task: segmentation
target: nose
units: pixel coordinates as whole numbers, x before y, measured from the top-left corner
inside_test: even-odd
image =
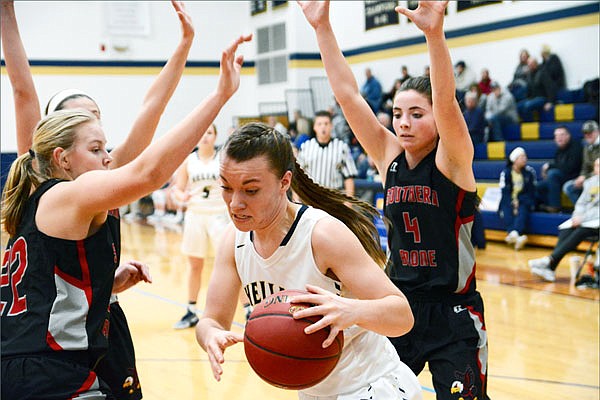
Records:
[[[231,196],[229,203],[230,208],[232,211],[243,210],[246,206],[241,193],[239,192],[234,192]]]
[[[106,167],[107,166],[112,162],[113,158],[107,151],[106,156],[104,159],[104,163]]]

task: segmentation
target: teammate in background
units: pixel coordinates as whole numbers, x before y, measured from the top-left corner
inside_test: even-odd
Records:
[[[140,154],[151,142],[161,116],[180,80],[194,36],[194,28],[190,17],[186,12],[183,2],[171,1],[181,24],[182,35],[178,46],[145,95],[142,107],[125,141],[110,152],[112,160],[108,165],[110,169],[123,166]],[[1,1],[2,10],[1,36],[7,71],[12,87],[16,113],[17,147],[19,155],[26,153],[31,147],[33,130],[40,119],[40,106],[26,54],[19,32],[13,1]],[[108,383],[116,398],[133,400],[142,398],[141,388],[136,368],[134,347],[125,315],[118,302],[116,293],[124,290],[116,279],[110,304],[111,314],[110,346],[107,354],[100,362],[95,371]],[[101,114],[98,105],[88,94],[76,89],[67,89],[56,93],[49,101],[45,108],[45,114],[64,109],[84,108],[100,119]],[[149,282],[150,278],[147,265],[135,260],[130,260],[118,267],[132,277],[141,275],[142,279]],[[109,214],[109,218],[119,218],[119,212]]]
[[[321,55],[330,84],[354,133],[366,152],[372,157],[383,180],[386,194],[384,214],[393,223],[388,235],[390,254],[389,275],[398,288],[407,296],[415,317],[415,326],[405,336],[390,338],[401,358],[416,374],[420,373],[428,361],[438,399],[455,399],[464,394],[475,393],[479,400],[486,400],[487,352],[487,337],[483,313],[483,301],[476,289],[474,250],[470,238],[477,200],[475,179],[472,168],[473,146],[456,98],[452,64],[443,29],[444,12],[448,1],[420,2],[415,11],[397,6],[396,11],[406,16],[424,33],[428,48],[431,69],[430,77],[412,78],[404,82],[394,99],[393,112],[394,134],[379,123],[360,94],[355,78],[337,43],[329,18],[329,1],[321,2],[299,2],[308,21],[315,30]]]
[[[97,117],[85,110],[67,110],[51,113],[37,125],[30,151],[18,157],[11,167],[2,197],[2,224],[10,236],[5,254],[3,277],[7,284],[0,293],[2,302],[1,370],[2,398],[11,399],[26,398],[112,398],[110,389],[93,369],[108,347],[109,301],[114,282],[120,282],[120,276],[114,274],[119,262],[120,246],[118,220],[109,217],[111,211],[147,194],[161,186],[187,157],[223,106],[239,87],[242,56],[235,55],[238,46],[252,37],[243,35],[221,54],[221,71],[216,89],[184,119],[131,162],[120,168],[108,169],[112,159],[106,150],[106,139]],[[137,282],[141,277],[137,274],[121,284],[125,287]]]
[[[202,137],[197,146],[197,150],[188,156],[177,172],[173,189],[175,197],[181,202],[187,204],[187,211],[185,215],[181,250],[187,256],[189,261],[187,294],[188,298],[188,306],[186,314],[174,325],[174,329],[183,329],[195,326],[198,322],[196,303],[201,284],[201,277],[205,260],[217,245],[224,230],[229,221],[227,210],[222,198],[219,182],[219,156],[215,149],[215,144],[217,137],[217,130],[213,123]]]
[[[411,329],[413,320],[409,305],[403,295],[386,276],[382,268],[386,259],[378,243],[373,218],[378,212],[373,206],[333,190],[317,185],[306,174],[295,159],[289,138],[263,123],[251,123],[242,127],[227,140],[221,153],[220,173],[224,199],[234,226],[229,225],[221,242],[208,289],[206,309],[196,328],[197,341],[207,353],[215,378],[220,381],[225,348],[243,340],[243,334],[230,331],[239,291],[242,287],[253,306],[269,295],[284,289],[306,289],[312,293],[296,297],[293,302],[310,302],[316,306],[294,313],[294,318],[324,316],[305,330],[309,334],[329,326],[332,330],[322,346],[329,346],[340,331],[344,331],[344,347],[340,361],[331,374],[321,383],[299,392],[300,399],[332,399],[343,393],[347,399],[371,398],[383,400],[400,399],[421,399],[421,389],[415,375],[401,362],[392,345],[383,335],[403,335]],[[291,187],[303,204],[292,202],[287,197]]]

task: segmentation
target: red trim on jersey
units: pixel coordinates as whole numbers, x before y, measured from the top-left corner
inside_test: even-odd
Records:
[[[55,265],[54,273],[67,282],[72,285],[78,288],[84,290],[88,304],[88,306],[91,305],[92,299],[92,292],[90,274],[89,266],[87,262],[87,258],[83,241],[79,240],[77,243],[77,247],[79,262],[82,273],[82,278],[81,280],[69,275],[62,271]]]
[[[51,348],[56,351],[62,351],[63,349],[56,341],[52,335],[49,331],[47,331],[46,336],[46,341],[50,348]]]
[[[89,375],[88,376],[82,385],[69,399],[70,400],[79,397],[79,394],[83,393],[91,389],[92,386],[96,380],[97,375],[94,371],[90,371]]]

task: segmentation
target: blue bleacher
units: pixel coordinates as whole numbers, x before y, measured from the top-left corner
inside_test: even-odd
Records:
[[[497,182],[500,176],[501,171],[506,167],[506,161],[502,160],[475,160],[473,163],[473,172],[477,181],[493,181]],[[529,160],[527,164],[531,166],[535,169],[538,179],[541,175],[541,166],[549,160]]]
[[[536,139],[544,139],[549,140],[553,139],[555,129],[560,126],[565,126],[570,131],[573,138],[580,139],[582,138],[582,126],[585,121],[579,119],[578,121],[552,122],[530,123],[534,132]],[[525,124],[512,124],[505,127],[503,134],[506,141],[525,140],[523,133]]]
[[[526,233],[542,235],[558,236],[558,225],[570,218],[571,214],[562,214],[564,213],[555,214],[540,212],[534,212],[529,215],[529,218],[527,224],[528,230]],[[481,211],[484,228],[494,230],[505,230],[504,225],[497,212],[489,211]]]

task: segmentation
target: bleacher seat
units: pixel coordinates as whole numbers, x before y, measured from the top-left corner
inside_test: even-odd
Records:
[[[527,224],[528,229],[527,233],[532,233],[540,235],[545,235],[558,236],[558,225],[570,218],[571,214],[562,214],[564,213],[555,214],[540,212],[534,212],[530,214]],[[505,229],[504,225],[497,212],[481,210],[481,212],[485,229],[499,230],[504,231]]]
[[[573,138],[580,139],[582,138],[582,126],[585,121],[565,121],[563,122],[532,122],[516,124],[512,124],[505,127],[503,134],[506,141],[523,140],[551,140],[554,136],[554,130],[559,126],[565,126],[570,131]]]
[[[515,141],[499,142],[479,143],[474,146],[474,156],[475,160],[506,160],[511,151],[517,147],[522,147],[526,152],[529,159],[553,159],[556,152],[556,143],[552,140],[532,140],[530,141]]]
[[[540,112],[540,122],[566,121],[583,120],[596,119],[597,110],[592,103],[575,103],[573,104],[557,104],[547,111]]]
[[[506,167],[506,161],[502,160],[475,160],[473,163],[473,171],[477,182],[486,180],[493,181],[498,181],[501,171]],[[538,179],[541,175],[541,167],[548,160],[529,160],[527,164],[531,166],[535,169]]]
[[[585,102],[585,98],[583,88],[571,90],[567,89],[560,89],[556,96],[556,102],[564,104],[583,103]]]

